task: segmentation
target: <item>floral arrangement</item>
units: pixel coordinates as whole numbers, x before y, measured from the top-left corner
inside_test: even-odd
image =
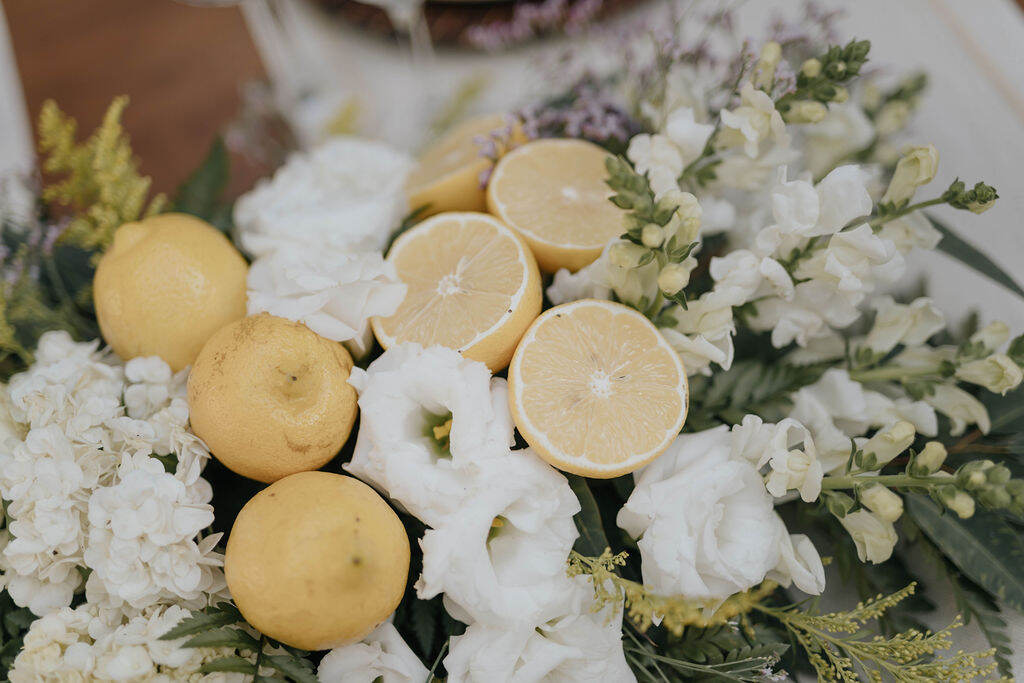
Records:
[[[345,136],[298,154],[232,205],[222,197],[229,165],[220,141],[171,201],[150,195],[118,121],[126,101],[116,100],[100,128],[84,142],[52,102],[43,108],[39,128],[47,184],[40,193],[12,178],[0,187],[4,276],[0,293],[0,495],[4,503],[1,667],[10,680],[538,681],[782,680],[805,673],[827,680],[970,680],[1012,676],[1005,610],[1024,611],[1021,435],[1024,430],[1024,340],[998,321],[967,320],[955,330],[924,292],[891,292],[917,250],[940,249],[1024,297],[1012,278],[925,210],[939,205],[979,214],[997,203],[996,189],[974,179],[932,189],[940,154],[932,145],[912,145],[908,125],[926,81],[916,74],[887,86],[870,69],[868,40],[837,41],[830,14],[811,7],[798,23],[778,20],[766,36],[735,49],[729,12],[673,17],[668,29],[639,28],[624,36],[622,59],[566,61],[563,73],[580,75],[546,101],[530,103],[474,137],[459,201],[475,202],[498,181],[504,161],[549,138],[583,139],[604,149],[602,212],[616,206],[617,231],[582,267],[550,269],[531,331],[558,305],[597,300],[642,320],[685,370],[684,426],[657,457],[618,476],[570,474],[521,420],[518,359],[484,363],[466,346],[387,342],[380,321],[399,314],[417,286],[393,255],[400,243],[446,216],[429,202],[411,206],[407,191],[418,162],[382,143]],[[320,468],[366,482],[392,506],[412,546],[390,616],[326,647],[303,647],[305,622],[278,616],[261,633],[232,564],[231,526],[254,523],[248,506],[276,489],[245,479],[201,424],[189,369],[156,353],[122,352],[96,272],[123,243],[122,230],[168,210],[202,218],[226,250],[247,255],[244,321],[283,317],[320,341],[343,344],[347,387],[359,405]],[[954,649],[955,628],[977,624],[991,648],[969,653]],[[951,597],[959,615],[934,632],[921,623],[937,600]],[[839,593],[836,584],[857,593],[855,606],[826,612],[816,596]],[[327,619],[363,609],[354,598],[321,606]],[[929,558],[939,580],[923,584],[910,555]],[[321,572],[314,558],[296,558],[295,572]],[[399,555],[387,555],[380,578],[403,568]],[[286,472],[256,479],[285,482],[298,475]],[[638,409],[662,410],[640,393]],[[206,373],[203,349],[192,371]]]

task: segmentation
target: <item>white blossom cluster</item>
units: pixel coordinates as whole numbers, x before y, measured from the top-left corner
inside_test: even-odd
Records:
[[[0,496],[9,503],[0,562],[8,592],[16,603],[41,616],[69,606],[82,587],[91,606],[131,617],[154,605],[171,603],[186,607],[203,606],[224,588],[220,556],[214,549],[220,535],[200,536],[213,520],[211,487],[200,475],[209,455],[203,443],[189,430],[184,372],[176,374],[159,358],[137,358],[125,364],[97,348],[99,342],[75,343],[66,332],[47,332],[40,338],[35,362],[28,371],[14,376],[0,394],[5,398],[0,464]]]
[[[617,516],[617,524],[638,541],[644,584],[662,595],[680,595],[705,602],[711,610],[729,596],[749,589],[770,578],[785,586],[792,584],[809,594],[821,594],[825,585],[823,564],[813,544],[806,536],[789,534],[782,519],[774,511],[774,496],[784,495],[788,489],[798,489],[806,500],[816,500],[823,474],[811,437],[803,426],[792,420],[766,425],[756,416],[747,416],[740,426],[723,426],[678,437],[663,455],[634,474],[635,488]],[[761,475],[760,468],[768,468],[767,482]]]
[[[325,338],[344,342],[357,357],[365,356],[373,344],[368,319],[393,314],[405,296],[406,286],[398,280],[394,267],[384,261],[381,251],[408,208],[402,185],[412,162],[408,156],[382,143],[339,136],[306,153],[296,153],[268,180],[262,182],[236,202],[234,212],[238,242],[254,259],[247,281],[249,314],[266,312],[300,322]]]
[[[593,589],[585,579],[569,579],[565,565],[577,533],[572,516],[581,508],[565,477],[528,450],[511,450],[514,441],[505,380],[492,377],[486,367],[449,349],[406,344],[390,348],[365,371],[354,370],[351,381],[360,394],[361,425],[354,454],[346,469],[386,493],[392,500],[429,527],[421,541],[424,569],[416,584],[418,596],[426,600],[443,593],[447,611],[469,625],[464,635],[453,637],[445,665],[451,681],[523,680],[530,681],[634,680],[625,661],[621,641],[621,609],[594,612]]]
[[[184,681],[211,683],[241,683],[247,676],[234,673],[197,673],[201,665],[208,661],[236,653],[231,648],[181,648],[184,639],[168,641],[158,639],[190,613],[179,605],[149,607],[133,616],[109,613],[89,602],[74,609],[66,607],[50,613],[33,622],[24,639],[24,646],[14,661],[8,677],[12,683],[33,683],[39,681],[151,681],[155,682]]]

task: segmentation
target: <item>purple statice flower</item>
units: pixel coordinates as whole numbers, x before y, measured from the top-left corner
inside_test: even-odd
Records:
[[[569,137],[586,139],[603,144],[611,142],[625,144],[632,135],[639,131],[639,127],[619,104],[591,78],[584,78],[571,89],[568,95],[556,101],[526,108],[520,112],[524,132],[529,138],[546,137]]]
[[[520,2],[514,7],[511,19],[472,26],[466,30],[465,36],[470,45],[488,51],[494,51],[527,41],[540,35],[563,28],[570,33],[576,33],[595,19],[603,6],[604,0],[543,0],[538,3]]]

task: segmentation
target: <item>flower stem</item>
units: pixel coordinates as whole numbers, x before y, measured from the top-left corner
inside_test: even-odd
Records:
[[[927,376],[940,376],[940,370],[938,366],[911,367],[896,365],[889,365],[869,369],[853,370],[849,372],[850,377],[856,381],[863,383],[896,380],[902,380]]]
[[[909,487],[928,488],[933,486],[950,484],[954,481],[950,477],[936,476],[919,477],[903,474],[897,475],[863,476],[827,476],[822,480],[822,490],[850,489],[865,483],[878,484],[896,488]]]

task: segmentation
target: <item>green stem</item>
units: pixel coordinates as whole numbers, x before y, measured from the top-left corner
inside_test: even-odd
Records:
[[[842,229],[845,230],[866,222],[875,230],[886,223],[904,216],[918,210],[932,206],[946,204],[947,200],[941,197],[938,197],[933,199],[924,201],[914,204],[910,204],[894,212],[880,216],[871,217],[870,215],[860,216],[848,222]]]
[[[822,490],[850,489],[865,483],[885,485],[892,488],[904,488],[909,487],[928,488],[932,486],[952,484],[953,480],[949,477],[935,476],[918,477],[902,474],[897,475],[862,476],[827,476],[822,481]]]
[[[848,373],[853,380],[863,383],[897,380],[902,381],[909,378],[917,378],[929,376],[940,376],[940,368],[936,366],[911,367],[896,365],[888,365],[874,368],[859,370],[852,370]]]

